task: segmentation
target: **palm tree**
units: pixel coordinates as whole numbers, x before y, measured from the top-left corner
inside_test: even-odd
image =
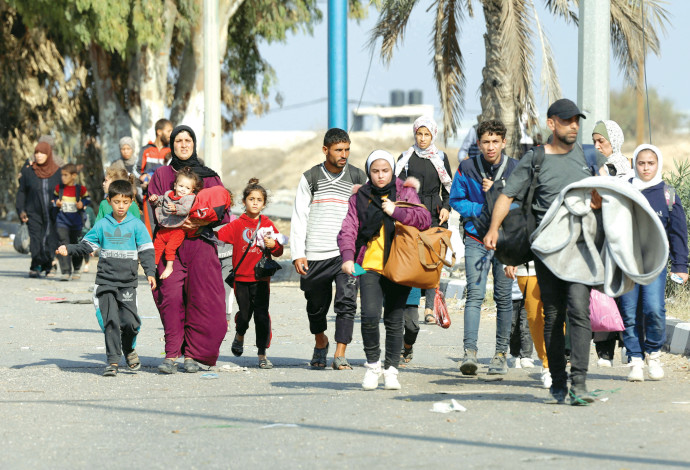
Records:
[[[508,153],[517,156],[521,118],[530,129],[537,122],[537,111],[533,81],[534,37],[536,32],[542,57],[541,87],[549,102],[562,97],[549,41],[542,28],[533,0],[479,0],[485,18],[486,30],[484,35],[486,56],[480,89],[482,113],[478,119],[501,119],[508,129]],[[434,0],[428,8],[435,7],[436,19],[432,40],[432,62],[443,114],[443,129],[446,136],[456,133],[463,112],[466,74],[459,37],[464,16],[475,16],[472,0]],[[655,26],[663,32],[669,17],[660,0],[611,0],[611,39],[614,56],[623,72],[627,82],[636,87],[640,87],[638,70],[646,52],[659,53],[659,39]],[[384,62],[389,63],[395,46],[402,41],[413,8],[425,2],[418,0],[387,0],[382,6],[380,16],[371,34],[370,45],[375,48],[378,38],[382,39],[380,54]],[[543,0],[551,14],[577,24],[578,0]],[[644,8],[645,37],[643,42],[642,13]]]

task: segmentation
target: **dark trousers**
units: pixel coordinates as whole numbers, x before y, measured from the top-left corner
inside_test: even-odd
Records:
[[[235,317],[236,333],[243,337],[248,329],[251,318],[254,317],[256,340],[256,345],[258,349],[258,355],[265,355],[267,347],[269,349],[272,336],[269,309],[270,286],[268,281],[246,282],[235,281],[235,297],[238,304],[239,310]]]
[[[404,344],[411,346],[415,344],[420,329],[418,322],[419,318],[418,305],[406,305],[404,311]]]
[[[30,236],[30,245],[31,261],[30,270],[34,271],[38,271],[42,270],[48,272],[52,270],[52,262],[55,256],[55,251],[58,246],[58,239],[55,222],[44,217],[43,220],[40,215],[30,214],[27,224]]]
[[[82,255],[72,255],[64,256],[58,255],[58,259],[60,264],[61,274],[72,274],[72,267],[75,273],[81,269],[83,259]],[[74,244],[78,243],[82,232],[81,228],[77,229],[73,229],[65,227],[59,227],[58,225],[57,230],[60,245]]]
[[[402,286],[391,281],[379,274],[368,270],[366,273],[360,276],[361,324],[361,331],[367,363],[374,363],[379,361],[381,352],[380,347],[380,334],[379,325],[383,309],[383,320],[386,333],[385,346],[385,357],[384,368],[398,367],[403,343],[403,319],[406,302],[411,287]]]
[[[527,312],[525,308],[525,302],[523,298],[518,300],[513,300],[513,313],[510,340],[510,354],[514,357],[521,357],[531,358],[533,351],[533,343],[527,318]]]
[[[327,328],[327,316],[333,296],[332,285],[334,280],[336,287],[335,298],[333,306],[336,315],[335,330],[335,339],[337,343],[349,344],[352,340],[354,325],[358,284],[357,278],[348,275],[341,271],[342,262],[341,257],[337,256],[326,260],[308,261],[309,270],[307,275],[301,278],[301,288],[307,301],[307,312],[311,334],[317,334],[325,332]]]
[[[566,319],[566,309],[568,314],[571,355],[571,378],[573,383],[585,383],[588,367],[591,336],[591,325],[589,317],[589,304],[590,288],[586,285],[564,281],[556,277],[540,260],[536,259],[535,266],[543,303],[545,321],[544,332],[546,349],[549,365],[554,387],[562,388],[567,387],[564,328]]]
[[[141,321],[137,313],[137,302],[136,287],[119,287],[103,285],[96,285],[94,292],[94,302],[96,309],[96,314],[101,328],[105,335],[105,341],[107,360],[108,364],[119,363],[122,354],[127,355],[133,351],[136,345],[136,339],[141,325]]]

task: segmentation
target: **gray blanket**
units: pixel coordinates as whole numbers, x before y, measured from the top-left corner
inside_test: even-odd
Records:
[[[656,279],[667,263],[669,251],[666,233],[658,217],[642,194],[630,184],[613,177],[589,177],[565,187],[546,213],[539,226],[531,236],[533,252],[558,278],[571,282],[576,282],[598,287],[611,297],[617,297],[632,289],[635,284],[647,285]],[[596,189],[602,197],[602,208],[600,214],[590,208],[591,189]]]

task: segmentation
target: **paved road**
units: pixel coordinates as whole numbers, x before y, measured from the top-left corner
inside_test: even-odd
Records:
[[[591,369],[590,389],[614,390],[588,408],[542,404],[547,392],[538,387],[538,369],[513,369],[501,383],[462,376],[457,369],[462,333],[462,312],[454,311],[450,330],[424,326],[412,362],[400,375],[402,391],[360,391],[364,358],[358,324],[349,355],[356,366],[354,371],[312,371],[307,366],[312,346],[301,293],[295,284],[272,285],[273,344],[268,353],[276,367],[269,371],[258,370],[253,347],[245,348],[246,357],[232,357],[229,340],[223,343],[219,365],[247,367],[248,371],[217,372],[218,379],[204,379],[202,373],[161,376],[154,369],[163,357],[162,327],[150,296],[140,288],[140,311],[144,321],[137,348],[145,366],[138,374],[121,373],[115,378],[103,378],[104,342],[90,305],[35,300],[48,295],[74,301],[89,301],[94,274],[85,274],[81,281],[65,283],[27,279],[28,258],[14,254],[6,245],[0,247],[0,435],[4,448],[0,455],[1,468],[236,468],[361,468],[365,466],[495,468],[674,468],[690,466],[687,441],[690,412],[690,377],[685,360],[666,355],[668,377],[664,382],[626,383],[627,368]],[[487,313],[480,326],[480,356],[484,357],[483,374],[493,349],[494,319]],[[442,414],[429,411],[435,402],[457,399],[468,411]],[[246,344],[252,344],[251,330]]]

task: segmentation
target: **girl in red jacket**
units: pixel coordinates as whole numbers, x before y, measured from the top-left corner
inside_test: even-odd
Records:
[[[236,333],[231,349],[235,357],[243,354],[244,336],[249,326],[249,322],[254,315],[256,343],[258,350],[259,368],[268,369],[273,367],[271,362],[266,358],[266,349],[270,346],[271,336],[271,322],[269,313],[270,277],[258,279],[255,276],[255,266],[260,260],[264,250],[275,256],[282,256],[285,237],[279,233],[274,224],[266,217],[261,215],[261,211],[266,207],[267,193],[256,178],[252,178],[243,192],[242,201],[245,207],[245,213],[218,231],[217,236],[222,241],[233,245],[233,266],[235,275],[234,288],[239,310],[235,317]]]

